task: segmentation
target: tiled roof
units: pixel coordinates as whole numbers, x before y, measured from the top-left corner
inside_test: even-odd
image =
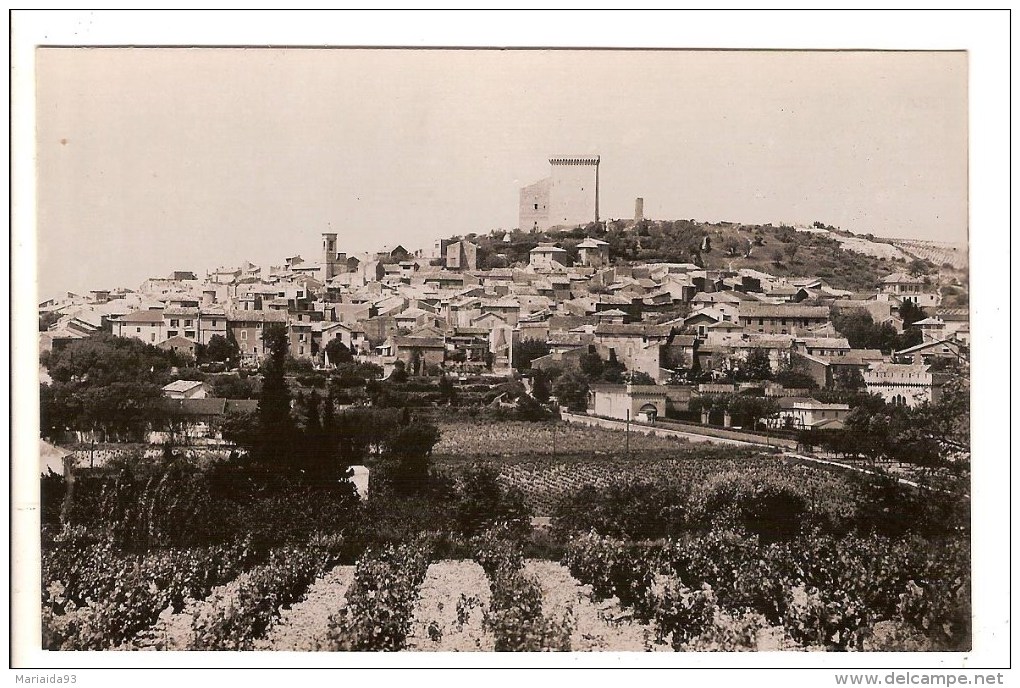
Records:
[[[805,338],[798,338],[797,341],[803,343],[805,347],[812,348],[834,348],[851,349],[847,339],[842,337],[807,337]]]
[[[163,312],[164,316],[188,316],[197,317],[199,314],[199,308],[195,307],[166,307]]]
[[[907,275],[903,273],[894,273],[880,280],[880,283],[887,284],[923,284],[922,280]]]
[[[397,336],[392,338],[392,343],[395,348],[440,348],[445,349],[445,344],[443,339],[430,337],[401,337]]]
[[[140,310],[128,314],[121,317],[118,321],[128,323],[163,323],[163,310]]]
[[[751,349],[755,348],[784,350],[792,348],[793,338],[789,336],[785,338],[781,336],[771,336],[765,337],[751,338],[728,342],[727,346],[740,349]]]
[[[238,399],[225,399],[224,413],[253,413],[257,411],[258,405],[258,400]]]
[[[204,383],[200,381],[182,380],[178,380],[167,384],[163,388],[164,391],[173,392],[186,392],[198,386],[204,385]]]
[[[191,349],[195,346],[195,342],[180,335],[176,335],[158,344],[157,347],[166,350],[170,350],[176,347],[183,347]]]
[[[895,352],[895,355],[900,355],[913,353],[927,349],[937,347],[948,345],[952,346],[959,350],[960,343],[954,339],[950,338],[939,340],[926,342],[901,350]]]
[[[223,415],[226,404],[226,400],[221,398],[204,398],[202,399],[164,399],[163,402],[168,410],[174,415],[183,416],[218,416]]]
[[[283,311],[271,311],[239,310],[234,309],[227,312],[227,318],[229,322],[286,322],[288,317],[287,313]]]
[[[594,331],[597,336],[640,336],[665,337],[670,335],[673,328],[668,325],[647,325],[642,323],[626,324],[621,324],[599,323]]]
[[[760,318],[828,318],[830,309],[826,306],[804,306],[793,304],[771,304],[752,302],[741,302],[738,307],[739,317]]]

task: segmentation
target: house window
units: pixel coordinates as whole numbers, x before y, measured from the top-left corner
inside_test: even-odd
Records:
[[[758,323],[759,326],[762,326],[764,323],[763,318],[759,318]]]
[[[179,327],[179,319],[171,319],[170,322],[170,327]]]
[[[136,327],[136,333],[140,333],[141,331],[141,327]]]
[[[196,335],[194,330],[190,330],[192,331],[185,331],[185,337],[194,339]]]
[[[304,352],[304,347],[302,346],[300,347],[299,348],[299,354],[303,354]]]
[[[168,338],[173,337],[178,335],[178,332],[175,330],[168,330],[167,334]]]
[[[535,203],[534,205],[534,209],[537,210],[538,210],[538,203]]]
[[[152,342],[155,342],[156,337],[155,333],[152,333],[150,336]]]
[[[247,340],[247,330],[242,330],[241,333],[241,339],[243,340]]]
[[[186,319],[184,325],[186,327],[191,327],[193,321],[190,319]]]
[[[299,342],[304,342],[305,340],[305,335],[304,333],[300,333],[299,336]]]

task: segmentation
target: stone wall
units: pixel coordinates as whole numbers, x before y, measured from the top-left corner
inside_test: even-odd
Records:
[[[567,225],[583,225],[597,220],[597,191],[598,169],[597,158],[580,158],[576,159],[552,159],[552,174],[549,195],[549,208],[548,219],[550,226]]]

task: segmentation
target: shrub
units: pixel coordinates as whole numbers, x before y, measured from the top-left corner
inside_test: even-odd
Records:
[[[429,551],[422,540],[397,547],[389,546],[377,553],[368,552],[358,561],[353,582],[347,593],[347,604],[341,612],[330,617],[327,644],[330,651],[399,651],[405,647],[407,636],[411,629],[412,615],[419,587],[426,574],[429,562]]]
[[[683,647],[684,651],[707,652],[733,652],[757,650],[758,633],[769,624],[761,615],[753,613],[739,615],[716,610],[712,624],[700,635],[690,641]]]
[[[796,641],[808,645],[820,645],[830,649],[845,651],[851,649],[862,650],[865,639],[870,636],[874,620],[873,613],[849,592],[844,590],[822,590],[811,588],[798,587],[791,590],[787,613],[784,617],[783,624],[787,634]]]
[[[521,491],[515,488],[506,488],[500,483],[498,471],[490,466],[480,464],[476,464],[463,471],[458,477],[456,484],[456,515],[461,532],[470,538],[497,523],[516,539],[523,539],[531,532],[530,519],[531,513],[526,505]]]
[[[702,526],[718,525],[742,529],[746,532],[760,536],[765,542],[792,538],[798,531],[809,510],[809,499],[801,487],[788,475],[782,476],[770,471],[753,471],[749,472],[728,472],[712,476],[692,492],[689,503],[691,522]]]
[[[624,543],[591,533],[573,538],[568,545],[564,562],[574,577],[586,584],[591,585],[596,599],[605,599],[616,596],[624,607],[633,607],[638,618],[649,619],[653,613],[648,594],[654,577],[655,549],[650,547]]]
[[[129,640],[155,623],[161,612],[168,609],[179,613],[189,598],[202,599],[215,587],[231,580],[261,560],[259,553],[251,548],[251,541],[243,540],[227,546],[181,550],[157,550],[142,556],[117,554],[109,541],[87,545],[84,551],[72,544],[69,549],[75,556],[44,557],[43,578],[45,585],[43,603],[49,618],[49,649],[102,650]]]
[[[302,597],[310,584],[323,572],[325,561],[320,551],[298,548],[283,548],[272,553],[269,562],[251,571],[247,578],[242,580],[236,591],[215,593],[195,615],[192,625],[193,637],[189,649],[198,650],[254,650],[254,641],[262,637],[277,618],[283,606],[288,606]]]
[[[214,537],[218,526],[216,508],[210,493],[208,483],[200,471],[183,459],[173,459],[150,476],[136,475],[132,468],[125,466],[114,479],[100,478],[93,480],[81,480],[76,487],[74,501],[69,512],[70,523],[99,529],[112,537],[115,546],[142,549],[153,547],[182,547],[203,544]]]
[[[505,524],[499,524],[471,540],[475,559],[487,574],[492,595],[489,607],[484,614],[484,627],[495,636],[495,651],[569,651],[573,625],[570,611],[562,618],[558,619],[544,615],[542,607],[542,588],[537,580],[522,573],[523,559],[523,543],[513,528]]]
[[[570,610],[561,618],[555,618],[545,615],[542,608],[542,590],[538,580],[515,571],[490,580],[492,595],[490,606],[484,613],[484,627],[494,635],[494,649],[499,652],[570,651],[573,622]]]
[[[681,530],[686,520],[686,494],[679,486],[653,481],[614,479],[608,485],[598,486],[586,484],[566,495],[554,509],[554,530],[562,536],[592,531],[611,537],[638,540],[647,540],[673,536]]]
[[[948,651],[966,651],[970,649],[971,633],[971,578],[969,548],[964,541],[948,541],[945,546],[929,549],[922,564],[913,572],[914,576],[907,582],[906,589],[900,596],[897,611],[898,616],[905,622],[928,636],[938,648]]]
[[[668,638],[674,650],[680,650],[688,642],[704,633],[711,627],[716,611],[715,597],[710,586],[703,584],[700,589],[691,589],[684,585],[677,576],[663,575],[656,575],[648,592],[652,600],[652,618],[656,627],[656,642],[663,643]]]

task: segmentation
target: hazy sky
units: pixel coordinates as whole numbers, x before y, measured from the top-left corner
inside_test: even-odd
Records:
[[[129,286],[176,269],[205,270],[248,260],[268,266],[296,253],[317,260],[321,231],[337,231],[341,250],[355,252],[397,242],[409,248],[429,246],[435,237],[516,227],[519,187],[546,176],[550,154],[601,154],[602,217],[631,217],[636,196],[643,196],[647,218],[804,223],[819,220],[860,233],[957,241],[967,238],[967,59],[964,53],[916,53],[605,51],[473,51],[198,49],[41,49],[37,50],[38,216],[40,298],[68,290]]]

